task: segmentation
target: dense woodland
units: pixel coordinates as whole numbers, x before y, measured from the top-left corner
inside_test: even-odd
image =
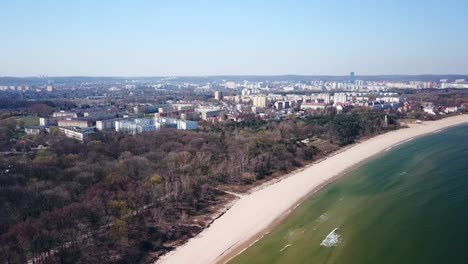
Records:
[[[221,189],[249,186],[272,177],[286,173],[324,155],[329,151],[354,142],[357,138],[370,136],[399,127],[392,113],[388,115],[388,127],[384,123],[384,112],[354,111],[345,114],[323,113],[302,118],[293,117],[280,121],[267,121],[254,119],[238,123],[205,124],[200,131],[180,131],[168,129],[133,136],[114,133],[98,133],[90,140],[84,143],[56,135],[24,136],[15,141],[12,147],[21,152],[4,155],[0,160],[0,263],[24,263],[28,260],[38,262],[45,259],[47,263],[130,263],[151,261],[159,254],[171,248],[172,243],[186,239],[200,231],[208,222],[206,215],[213,213],[212,207],[222,204],[226,195]],[[1,128],[13,132],[15,125],[12,121],[0,122]]]
[[[468,89],[446,89],[442,90],[438,89],[425,89],[423,90],[406,90],[404,96],[408,100],[415,103],[420,102],[431,102],[437,106],[455,106],[459,107],[463,103],[468,103]]]

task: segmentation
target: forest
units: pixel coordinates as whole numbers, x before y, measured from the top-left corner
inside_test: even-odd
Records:
[[[365,110],[354,110],[346,114],[327,113],[300,118],[294,117],[279,121],[269,121],[254,119],[238,123],[206,124],[198,131],[182,131],[167,129],[133,136],[114,133],[96,133],[92,139],[84,143],[57,135],[22,136],[12,146],[19,153],[5,154],[0,160],[0,263],[121,263],[146,263],[197,233],[210,222],[209,215],[229,200],[224,190],[246,189],[258,183],[289,172],[357,140],[399,127],[394,115],[388,114],[388,124],[384,124],[384,112],[373,112]],[[7,134],[13,130],[15,124],[1,120],[0,126]]]

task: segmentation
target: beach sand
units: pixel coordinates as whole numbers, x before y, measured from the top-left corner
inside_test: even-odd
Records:
[[[468,115],[460,115],[436,121],[427,121],[420,124],[414,124],[407,128],[386,133],[354,145],[340,152],[304,169],[300,169],[265,187],[256,190],[239,198],[236,203],[206,229],[183,245],[161,257],[156,263],[178,264],[219,263],[224,263],[241,252],[266,234],[287,216],[291,211],[312,194],[341,176],[354,167],[382,152],[411,139],[430,133],[439,132],[448,127],[468,123]]]

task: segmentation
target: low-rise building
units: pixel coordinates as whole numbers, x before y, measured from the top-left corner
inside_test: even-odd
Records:
[[[315,102],[303,102],[300,107],[301,110],[311,109],[316,110],[320,109],[324,109],[326,108],[326,104],[325,103]]]
[[[35,126],[31,127],[25,127],[25,133],[28,135],[37,135],[45,131],[45,128],[40,126]]]
[[[458,111],[458,107],[454,106],[456,107],[446,107],[444,110],[444,112],[448,114],[451,113],[456,113]]]
[[[431,115],[435,115],[436,113],[434,111],[434,106],[432,104],[428,104],[424,106],[423,109],[424,112],[429,114]]]
[[[113,130],[115,129],[115,121],[119,120],[123,120],[121,119],[117,119],[113,118],[115,119],[97,120],[96,123],[96,128],[98,131]]]
[[[189,130],[198,129],[198,122],[194,121],[185,120],[172,118],[162,117],[158,117],[156,118],[155,119],[155,124],[157,129],[164,127],[170,127],[175,128],[181,130]]]
[[[47,118],[41,117],[40,119],[39,117],[39,122],[40,126],[48,126],[57,125],[57,120],[54,118]]]
[[[146,119],[136,118],[138,119],[130,120],[116,120],[115,123],[115,131],[124,133],[133,134],[133,135],[144,132],[149,131],[154,131],[156,130],[156,126],[154,120],[155,119]]]
[[[93,123],[87,120],[69,119],[61,119],[57,121],[58,126],[61,127],[77,127],[84,128],[91,127]]]
[[[221,115],[222,115],[223,111],[221,109],[217,108],[198,108],[194,110],[199,114],[202,119],[206,120],[212,117],[217,117]]]
[[[54,112],[52,116],[55,118],[77,118],[79,117],[78,113],[70,111],[62,111],[64,110],[58,112]]]
[[[172,104],[172,107],[176,109],[178,111],[186,110],[190,110],[194,109],[194,107],[192,103],[174,103],[176,104]]]
[[[198,126],[198,122],[194,121],[184,120],[178,120],[177,129],[184,130],[191,130],[198,129],[199,125]]]
[[[387,103],[400,103],[400,98],[398,97],[390,97],[386,96],[384,97],[380,97],[376,98],[376,101]]]
[[[462,89],[468,89],[468,84],[466,83],[441,83],[441,86],[439,86],[443,89],[451,88]]]
[[[81,141],[85,141],[87,140],[89,135],[95,132],[93,128],[68,127],[59,127],[59,132],[67,137],[76,139]]]

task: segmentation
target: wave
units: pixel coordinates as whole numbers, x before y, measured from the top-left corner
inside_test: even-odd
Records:
[[[413,136],[412,138],[410,138],[399,143],[393,145],[385,149],[385,153],[386,152],[392,149],[393,148],[405,143],[412,141],[414,138]]]

